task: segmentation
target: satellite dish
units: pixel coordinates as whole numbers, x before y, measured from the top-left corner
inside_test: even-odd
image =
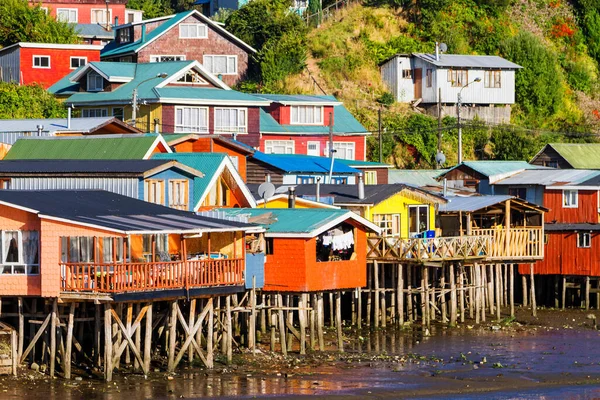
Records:
[[[275,192],[275,186],[270,182],[265,182],[261,184],[260,184],[258,188],[258,195],[265,201],[273,196]]]
[[[436,156],[436,161],[438,165],[443,165],[446,161],[446,157],[443,152],[438,152]],[[259,189],[260,191],[260,188]]]
[[[440,46],[440,51],[446,53],[448,49],[447,44],[443,43],[441,43]]]

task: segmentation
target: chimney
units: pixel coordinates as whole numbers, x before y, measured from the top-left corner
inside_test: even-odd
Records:
[[[146,39],[146,26],[144,23],[141,28],[141,43],[144,43]]]
[[[272,175],[268,174],[266,176],[266,182],[271,182],[271,176]]]
[[[439,61],[440,59],[440,55],[439,51],[440,51],[439,47],[439,43],[437,41],[435,44],[435,55],[436,61]]]
[[[67,129],[71,129],[71,125],[72,111],[72,106],[69,106],[68,108],[67,125]]]
[[[288,189],[288,208],[295,208],[295,188],[290,186]]]
[[[37,134],[38,136],[42,136],[42,132],[44,128],[44,126],[42,125],[37,125]]]
[[[159,133],[159,129],[160,119],[156,118],[154,120],[154,131],[157,135]]]
[[[321,178],[319,176],[316,181],[316,202],[320,202],[320,182]]]
[[[363,174],[359,172],[358,177],[358,198],[359,200],[363,200],[365,197],[365,191],[363,178]]]

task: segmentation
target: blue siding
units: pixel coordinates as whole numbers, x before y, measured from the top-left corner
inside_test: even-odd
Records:
[[[252,289],[253,285],[253,277],[255,277],[255,288],[259,289],[264,287],[264,271],[265,257],[264,253],[246,253],[245,285],[247,289]]]
[[[193,204],[194,180],[192,175],[172,168],[153,175],[139,181],[139,200],[145,200],[145,188],[144,181],[145,179],[160,180],[164,180],[164,192],[165,206],[169,206],[169,180],[187,180],[188,184],[188,199],[189,211],[192,211],[195,204]]]
[[[0,75],[3,82],[9,82],[20,83],[20,46],[16,46],[8,50],[5,50],[0,56]]]

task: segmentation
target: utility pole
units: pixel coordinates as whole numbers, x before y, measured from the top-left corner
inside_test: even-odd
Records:
[[[329,184],[333,183],[332,182],[332,178],[334,162],[334,156],[335,150],[333,146],[333,129],[334,125],[333,117],[333,113],[329,112],[329,151],[330,159],[329,180]]]
[[[137,87],[133,89],[132,100],[132,127],[136,127],[137,112],[138,104]]]
[[[379,163],[383,163],[383,153],[382,155],[383,149],[382,126],[381,113],[381,106],[378,110],[378,131],[379,137],[378,135],[379,145]]]
[[[438,117],[438,139],[437,146],[436,163],[438,170],[441,166],[439,162],[437,162],[437,154],[440,154],[442,150],[442,125],[441,104],[441,88],[439,88],[438,95],[437,109]]]
[[[461,93],[462,89],[460,90],[458,94],[457,101],[457,113],[458,135],[458,160],[457,164],[463,163],[462,162],[462,134],[461,119],[460,115],[461,105],[461,99],[462,101]]]

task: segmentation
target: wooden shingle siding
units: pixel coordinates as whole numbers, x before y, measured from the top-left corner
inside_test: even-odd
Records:
[[[271,182],[275,185],[279,185],[283,184],[283,175],[281,171],[275,169],[255,160],[248,159],[247,168],[247,183],[251,183],[258,184],[262,183],[266,181],[266,176],[270,174]]]

